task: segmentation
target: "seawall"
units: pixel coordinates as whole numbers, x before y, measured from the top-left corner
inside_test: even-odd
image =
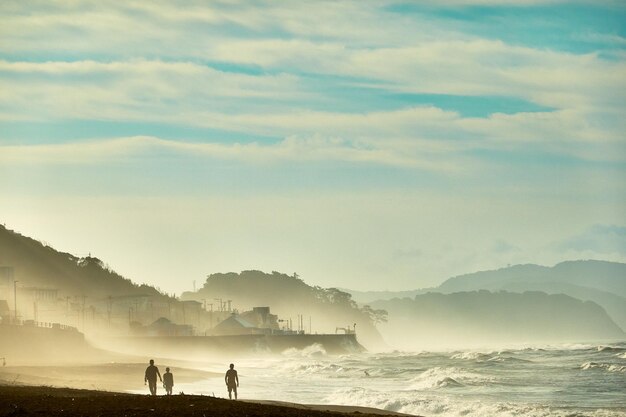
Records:
[[[155,356],[169,357],[184,355],[196,355],[213,352],[226,352],[239,354],[254,353],[280,353],[290,348],[303,349],[312,345],[321,345],[328,354],[342,354],[365,351],[364,347],[357,342],[356,334],[329,334],[313,335],[309,334],[279,335],[265,335],[251,334],[249,335],[214,336],[148,336],[115,338],[115,345],[118,350],[129,352],[145,352]]]

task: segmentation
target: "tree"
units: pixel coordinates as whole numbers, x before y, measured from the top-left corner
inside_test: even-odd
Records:
[[[365,314],[369,319],[372,323],[377,324],[384,323],[388,321],[388,312],[383,309],[372,309],[369,305],[365,305],[365,306],[361,308],[361,312]]]

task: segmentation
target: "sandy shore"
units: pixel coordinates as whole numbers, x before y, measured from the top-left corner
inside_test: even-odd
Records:
[[[144,385],[143,377],[147,364],[143,363],[108,363],[106,364],[58,365],[12,366],[0,367],[0,384],[9,385],[23,385],[48,386],[120,392],[139,390],[148,390]],[[176,383],[191,383],[213,377],[223,377],[222,373],[209,372],[181,367],[175,367]],[[161,372],[165,372],[165,366],[161,366]]]
[[[244,400],[236,402],[214,397],[191,395],[158,396],[154,397],[127,392],[148,390],[144,385],[143,376],[147,363],[114,362],[103,364],[28,365],[0,367],[0,417],[33,416],[195,416],[203,417],[216,416],[343,416],[348,415],[357,416],[407,415],[373,408],[330,405],[316,405],[271,401]],[[158,364],[165,363],[175,367],[176,383],[192,383],[210,378],[223,378],[223,374],[188,368],[189,363],[161,360]]]
[[[214,416],[235,417],[245,416],[249,417],[288,416],[300,417],[307,416],[360,416],[403,415],[380,410],[356,407],[309,405],[269,402],[235,401],[203,396],[181,395],[152,397],[147,395],[139,395],[87,390],[78,390],[67,388],[56,388],[37,386],[0,385],[0,417],[35,416],[96,416],[100,417],[135,416],[150,416],[154,417],[187,416],[210,417]]]

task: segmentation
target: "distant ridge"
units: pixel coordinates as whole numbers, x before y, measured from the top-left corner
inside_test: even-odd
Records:
[[[81,258],[67,253],[60,252],[35,240],[8,229],[0,224],[0,266],[12,267],[14,271],[14,279],[18,280],[23,287],[35,286],[58,289],[63,295],[99,298],[111,296],[144,295],[167,297],[154,287],[147,285],[138,285],[111,270],[98,258],[90,256]],[[5,286],[9,283],[0,282],[0,286]]]
[[[623,340],[625,334],[598,304],[588,301],[584,302],[563,294],[550,295],[540,292],[513,293],[504,291],[494,292],[481,290],[446,294],[440,293],[429,293],[417,296],[413,299],[406,298],[374,302],[371,307],[387,309],[390,321],[380,328],[391,344],[405,348],[423,345],[452,346],[477,346],[482,345],[575,342],[606,340]]]
[[[398,291],[361,291],[344,288],[338,288],[342,291],[351,294],[354,300],[360,303],[365,304],[380,300],[386,300],[394,298],[413,298],[417,295],[436,290],[432,288],[426,289],[422,289]]]
[[[443,282],[436,290],[443,292],[467,291],[479,289],[501,289],[503,285],[515,282],[522,283],[543,283],[550,282],[581,286],[611,293],[626,298],[626,264],[613,262],[593,260],[579,260],[577,261],[566,261],[558,264],[553,267],[546,267],[532,264],[518,265],[500,269],[466,274],[451,278]]]
[[[562,262],[552,267],[529,264],[516,265],[494,270],[483,271],[461,275],[450,278],[437,287],[407,291],[375,291],[367,292],[343,290],[353,295],[354,300],[361,303],[371,303],[378,300],[388,300],[394,298],[414,298],[418,295],[434,292],[447,294],[483,290],[522,293],[528,291],[538,291],[550,294],[564,294],[583,301],[593,301],[602,307],[622,330],[626,330],[626,264],[614,262],[594,260],[576,260]]]
[[[549,294],[564,294],[583,301],[593,301],[605,309],[609,315],[622,329],[626,329],[626,264],[612,262],[592,260],[565,261],[552,267],[547,267],[535,265],[518,265],[497,270],[472,273],[450,278],[433,290],[442,293],[449,293],[480,290],[521,292],[530,291],[540,291]]]

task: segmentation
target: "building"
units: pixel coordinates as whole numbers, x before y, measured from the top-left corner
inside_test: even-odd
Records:
[[[242,318],[233,313],[230,317],[225,320],[221,321],[218,325],[213,328],[212,333],[215,335],[233,335],[256,334],[262,334],[264,330],[258,328],[253,324]]]
[[[278,316],[270,313],[270,307],[253,307],[253,310],[241,313],[240,317],[244,319],[258,328],[265,329],[275,330],[279,330]]]
[[[148,336],[193,336],[193,327],[189,325],[181,325],[173,323],[169,320],[167,318],[161,317],[148,326],[144,326],[138,325],[133,327],[133,332],[135,335]]]
[[[255,334],[271,334],[284,333],[279,329],[278,316],[270,313],[270,307],[254,307],[251,311],[247,311],[240,314],[233,313],[230,317],[222,321],[212,330],[212,334],[219,335],[232,335]]]

